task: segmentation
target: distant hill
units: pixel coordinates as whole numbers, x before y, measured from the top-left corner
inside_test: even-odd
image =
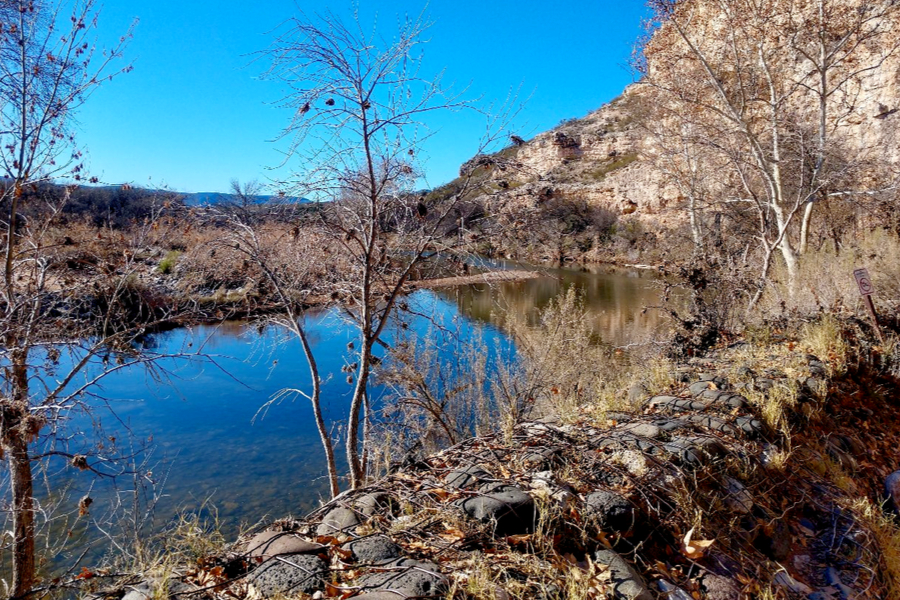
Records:
[[[204,206],[235,202],[237,197],[233,194],[217,192],[199,192],[195,193],[181,193],[184,199],[184,203],[189,206]],[[310,202],[310,200],[303,198],[282,197],[275,195],[253,195],[254,204],[266,204],[274,201],[297,204]]]

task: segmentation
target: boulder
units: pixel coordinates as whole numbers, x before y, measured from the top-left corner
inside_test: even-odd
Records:
[[[708,463],[725,453],[724,449],[715,438],[686,436],[684,437],[675,437],[663,447],[664,451],[672,455],[682,465],[688,467],[698,467]]]
[[[635,508],[629,500],[620,494],[610,491],[602,490],[589,494],[585,499],[585,512],[588,518],[594,518],[601,529],[618,533],[628,532],[635,525]]]
[[[655,600],[640,574],[617,553],[608,549],[600,549],[594,553],[594,562],[609,568],[610,580],[613,596],[617,600]]]
[[[390,512],[393,508],[394,504],[393,500],[390,495],[382,492],[376,492],[364,495],[354,501],[353,506],[359,513],[365,517],[371,517],[378,513]]]
[[[716,432],[734,436],[736,436],[739,431],[726,421],[718,417],[702,415],[688,415],[686,418],[689,422],[706,428]]]
[[[373,572],[364,575],[357,580],[356,585],[373,592],[380,593],[391,592],[402,598],[426,598],[443,596],[448,590],[449,582],[436,565],[430,562],[418,561],[406,558],[401,558],[379,568],[379,572]],[[392,600],[385,596],[384,600]],[[380,595],[376,600],[382,600]]]
[[[734,424],[746,435],[751,438],[756,438],[765,435],[767,431],[765,425],[762,421],[749,417],[737,417]]]
[[[476,486],[492,478],[492,475],[480,466],[476,465],[460,470],[455,470],[451,472],[446,476],[445,481],[447,487],[454,489],[464,489]]]
[[[885,481],[884,487],[889,506],[896,514],[900,514],[900,469],[890,474]]]
[[[358,515],[351,509],[339,506],[330,510],[325,516],[317,529],[317,535],[324,536],[332,536],[341,533],[345,533],[357,527],[360,523]]]
[[[395,559],[400,558],[401,554],[401,548],[389,538],[382,535],[378,535],[350,541],[344,544],[342,548],[351,552],[353,561],[359,563],[378,565],[388,563]]]
[[[533,499],[529,494],[517,487],[503,484],[486,486],[482,488],[478,496],[462,500],[460,504],[464,512],[470,517],[485,523],[491,522],[495,523],[495,532],[499,535],[511,535],[525,533],[533,530],[535,518],[535,504]]]
[[[706,573],[700,580],[700,586],[707,600],[741,600],[741,594],[738,586],[731,578],[711,573]]]
[[[649,401],[648,406],[657,410],[670,413],[678,412],[695,411],[700,412],[708,409],[711,403],[709,402],[694,401],[670,396],[658,396],[653,398]]]
[[[630,423],[618,429],[618,431],[626,432],[636,436],[651,439],[657,439],[661,436],[661,431],[660,427],[654,424],[650,423],[636,422],[638,423]]]
[[[300,593],[311,594],[324,589],[327,564],[317,556],[303,555],[292,555],[275,557],[265,562],[247,576],[248,585],[262,598],[267,598],[281,595],[288,596],[294,596]]]
[[[307,554],[316,554],[324,550],[324,546],[303,539],[295,534],[287,532],[264,531],[253,537],[247,545],[247,555],[252,558],[260,558],[264,560],[280,555]]]

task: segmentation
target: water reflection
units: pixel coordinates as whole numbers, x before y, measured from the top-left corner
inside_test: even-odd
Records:
[[[275,328],[258,328],[238,321],[171,331],[155,336],[156,351],[164,353],[203,346],[215,362],[170,362],[164,365],[173,375],[170,380],[157,381],[138,369],[124,370],[104,380],[102,393],[116,413],[115,419],[106,412],[104,435],[125,439],[126,429],[138,440],[153,441],[154,478],[166,494],[157,508],[156,528],[180,509],[195,510],[207,501],[216,507],[225,532],[233,535],[242,522],[254,522],[267,515],[276,518],[291,514],[299,516],[315,508],[327,492],[326,471],[309,401],[299,397],[271,406],[263,416],[259,408],[284,387],[309,389],[309,373],[298,343]],[[583,271],[555,269],[540,279],[486,286],[471,286],[438,292],[420,291],[413,296],[416,310],[425,316],[412,324],[412,330],[425,331],[435,319],[446,324],[456,322],[459,330],[471,330],[471,322],[491,323],[487,336],[502,339],[502,311],[512,311],[531,319],[553,299],[573,286],[583,294],[593,325],[605,342],[620,345],[649,338],[665,323],[656,310],[642,310],[657,303],[659,283],[655,273],[606,269]],[[307,324],[324,381],[323,410],[336,437],[340,435],[340,420],[346,412],[352,389],[341,370],[347,361],[347,346],[355,332],[330,310],[307,315]],[[84,475],[67,473],[72,485],[71,498],[90,493],[97,499],[97,514],[103,510],[101,499],[129,487],[128,482],[96,482]],[[91,421],[71,423],[85,439],[93,437]],[[383,390],[373,389],[375,401]]]
[[[593,328],[605,342],[616,346],[647,341],[670,324],[657,308],[663,283],[655,272],[647,270],[626,270],[609,267],[597,266],[586,270],[564,269],[541,269],[547,276],[542,278],[488,285],[475,285],[440,291],[441,296],[455,303],[463,314],[471,318],[503,326],[504,314],[511,313],[527,319],[529,323],[535,323],[541,309],[573,287],[583,298]],[[506,266],[520,268],[514,263],[505,263]]]

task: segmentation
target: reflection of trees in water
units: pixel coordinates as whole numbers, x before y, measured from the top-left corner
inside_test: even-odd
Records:
[[[457,304],[464,315],[477,320],[503,326],[503,314],[510,313],[526,318],[529,323],[535,323],[542,309],[573,286],[583,295],[593,328],[605,342],[620,345],[648,339],[670,322],[657,309],[643,310],[660,305],[660,288],[658,276],[651,272],[622,272],[599,269],[591,273],[571,270],[554,270],[551,277],[517,282],[505,282],[493,285],[473,285],[440,292],[443,297]]]

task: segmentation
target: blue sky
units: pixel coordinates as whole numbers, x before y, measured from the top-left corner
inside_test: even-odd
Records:
[[[126,54],[135,70],[99,88],[79,113],[79,143],[88,150],[91,172],[105,182],[167,187],[188,192],[227,190],[231,178],[266,181],[287,173],[270,170],[281,162],[279,144],[271,142],[288,122],[289,113],[275,105],[282,91],[278,84],[258,79],[266,64],[253,58],[271,42],[270,31],[301,8],[308,14],[330,10],[343,17],[351,16],[352,3],[317,0],[244,0],[155,0],[107,2],[99,22],[101,40],[118,38],[136,17],[139,21]],[[433,0],[425,11],[433,24],[425,51],[425,69],[435,72],[445,69],[445,81],[470,90],[470,95],[500,102],[521,85],[521,97],[531,96],[518,120],[520,136],[528,138],[568,118],[582,116],[618,95],[633,78],[627,66],[644,10],[642,0],[553,2],[530,0]],[[428,124],[437,133],[425,143],[427,186],[435,186],[454,178],[460,165],[475,152],[484,123],[473,115],[450,113],[437,116]],[[410,0],[370,2],[358,2],[364,23],[378,19],[379,29],[389,35],[398,16],[421,13],[424,3]]]

